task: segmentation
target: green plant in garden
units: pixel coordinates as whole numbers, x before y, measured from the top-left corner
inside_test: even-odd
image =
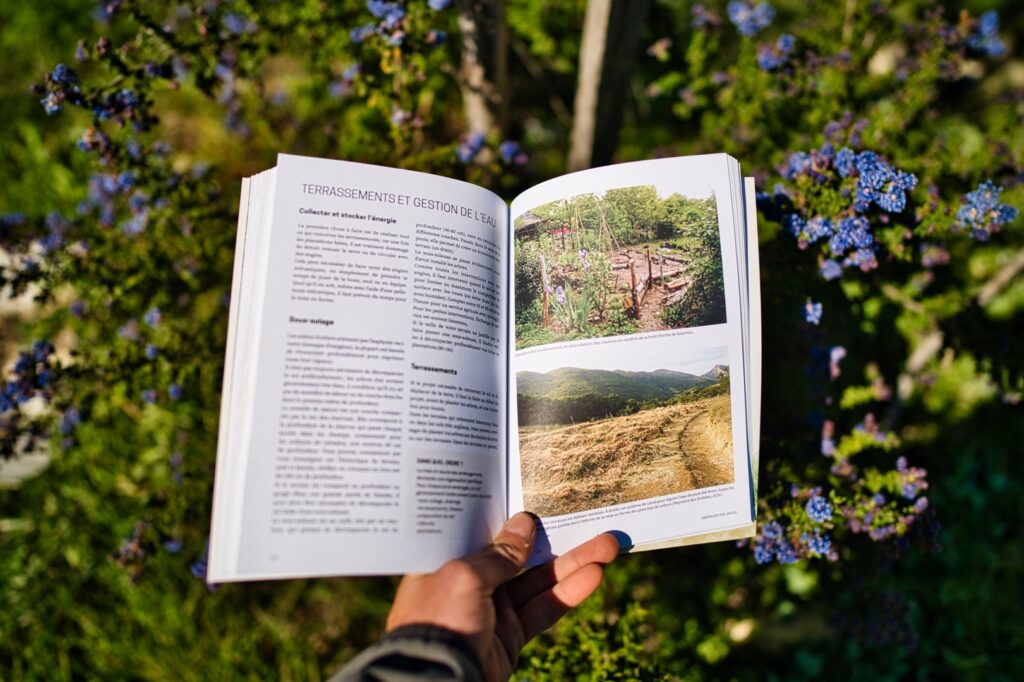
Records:
[[[552,293],[554,302],[554,314],[562,325],[567,329],[575,332],[584,333],[588,331],[589,319],[594,307],[594,302],[592,292],[585,288],[575,292],[571,287],[558,285]]]
[[[1018,409],[1024,385],[1019,321],[1024,302],[1020,207],[1024,206],[1020,6],[1006,2],[937,5],[925,0],[832,3],[660,2],[651,3],[618,150],[621,161],[668,154],[730,152],[758,179],[765,354],[759,534],[742,549],[722,544],[624,558],[609,568],[602,592],[525,652],[522,679],[908,678],[1011,679],[1023,665],[1018,601],[1024,545],[1012,529],[1021,514],[1016,446],[1024,435]],[[3,679],[319,677],[378,634],[393,584],[388,580],[306,581],[209,589],[202,581],[239,177],[271,166],[278,150],[380,163],[465,178],[507,194],[564,170],[584,2],[510,3],[507,10],[508,91],[489,83],[492,124],[480,130],[464,105],[477,91],[463,80],[465,49],[456,5],[448,2],[226,2],[119,0],[0,9],[10,64],[1,97],[14,122],[3,134],[0,285],[37,301],[32,318],[21,325],[0,396],[0,458],[49,446],[52,461],[44,473],[0,494],[0,674]],[[659,212],[635,192],[609,199],[605,219],[616,238],[630,245],[660,239],[688,249],[711,248],[705,218],[691,231],[687,204],[669,197]],[[601,333],[625,333],[635,326],[599,286],[599,253],[611,245],[591,240],[566,249],[568,325],[602,318]],[[562,240],[545,234],[516,254],[517,319],[530,343],[556,340],[540,321],[539,252],[557,259]],[[580,201],[581,220],[594,225],[596,203]],[[701,267],[704,282],[718,278],[709,255]]]

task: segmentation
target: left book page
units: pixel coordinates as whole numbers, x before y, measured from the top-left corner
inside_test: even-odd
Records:
[[[277,167],[243,182],[231,307],[211,535],[209,577],[212,582],[334,575],[387,574],[434,570],[445,561],[485,545],[505,518],[506,322],[502,314],[506,282],[507,206],[497,195],[467,183],[421,173],[348,162],[280,155]]]

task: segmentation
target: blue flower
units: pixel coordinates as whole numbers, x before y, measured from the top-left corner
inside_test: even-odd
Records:
[[[383,26],[388,30],[392,30],[396,29],[405,16],[405,12],[403,8],[399,7],[395,7],[383,15]]]
[[[156,391],[152,390],[146,390],[141,393],[141,398],[144,403],[150,404],[155,403],[158,397]]]
[[[81,420],[81,413],[77,408],[71,407],[63,413],[61,420],[60,430],[63,435],[69,435],[73,433]]]
[[[775,549],[776,557],[777,561],[781,564],[792,564],[797,562],[799,558],[794,548],[788,539],[784,538],[780,538]]]
[[[843,266],[858,267],[862,272],[867,272],[877,267],[878,263],[875,253],[874,247],[858,249],[850,253],[843,261]]]
[[[774,45],[770,44],[762,45],[758,48],[757,60],[760,68],[766,71],[773,71],[778,69],[787,62],[795,44],[795,40],[793,36],[789,34],[782,34]]]
[[[801,543],[805,545],[812,556],[826,556],[831,549],[831,541],[827,534],[821,534],[819,529],[815,529],[814,535],[808,532],[804,532],[801,536]]]
[[[426,39],[426,44],[436,47],[441,45],[447,41],[447,33],[444,31],[431,29],[427,34]]]
[[[803,151],[793,153],[789,158],[786,165],[783,169],[783,175],[787,180],[794,181],[798,175],[806,174],[810,169],[812,162],[811,155]]]
[[[131,218],[123,222],[121,225],[122,232],[126,235],[130,236],[139,234],[145,230],[148,220],[148,213],[145,211],[140,211]]]
[[[840,176],[844,178],[853,174],[856,170],[855,162],[856,154],[848,147],[844,147],[836,154],[835,161],[835,166]]]
[[[121,326],[118,331],[118,335],[123,339],[130,341],[134,341],[138,340],[139,334],[139,326],[137,321],[133,319]]]
[[[851,248],[867,248],[873,246],[874,238],[870,231],[870,224],[867,219],[861,216],[854,216],[841,219],[838,223],[834,233],[829,240],[830,251],[836,256],[842,256]]]
[[[824,279],[830,281],[840,277],[842,274],[842,265],[833,259],[828,259],[823,261],[820,267],[820,273]]]
[[[397,12],[404,15],[404,10],[399,2],[387,2],[380,0],[367,0],[367,9],[373,16],[379,19],[385,18],[390,15]]]
[[[159,350],[158,347],[152,344],[146,344],[144,351],[145,355],[148,359],[153,360],[157,358],[159,354]]]
[[[360,44],[376,32],[376,26],[372,23],[368,23],[351,30],[350,37],[353,43]]]
[[[779,522],[773,520],[762,526],[762,534],[765,539],[775,539],[781,537],[783,533],[783,528]]]
[[[787,215],[783,218],[782,225],[784,229],[795,237],[799,237],[803,231],[806,223],[798,214],[793,213]]]
[[[1006,50],[1005,44],[998,36],[999,19],[998,14],[995,10],[990,10],[981,15],[976,32],[969,36],[966,41],[968,52],[979,56],[998,57],[1004,54]]]
[[[499,145],[499,152],[502,158],[505,163],[514,163],[522,152],[522,148],[516,141],[506,140]]]
[[[806,222],[804,231],[806,243],[813,243],[832,234],[833,230],[832,220],[818,216]]]
[[[565,291],[563,287],[559,285],[555,290],[555,297],[559,304],[564,306],[566,303],[566,298]]]
[[[805,510],[809,518],[816,523],[824,523],[832,519],[833,511],[831,504],[823,497],[816,495],[809,500],[805,506]]]
[[[484,142],[484,135],[479,132],[473,132],[466,141],[456,147],[456,155],[460,162],[464,163],[468,163],[473,160],[482,149]]]
[[[767,27],[771,22],[774,16],[774,9],[767,2],[762,2],[755,6],[743,1],[734,0],[728,3],[727,10],[730,20],[737,28],[740,33],[745,36],[752,36]]]
[[[143,315],[143,321],[148,325],[153,328],[157,327],[160,323],[162,316],[160,309],[156,307],[152,307]]]
[[[691,9],[692,20],[691,24],[693,28],[702,28],[710,26],[717,26],[720,22],[719,16],[714,12],[709,10],[703,5],[699,3],[694,3]]]
[[[0,216],[0,228],[8,228],[19,227],[25,224],[26,220],[25,215],[21,213],[11,213]]]
[[[116,101],[122,108],[127,109],[137,107],[141,102],[139,96],[132,90],[125,88],[119,91],[115,96]]]
[[[178,539],[170,539],[165,541],[163,545],[165,550],[169,553],[176,554],[180,552],[183,546],[182,540]],[[203,572],[205,575],[205,570]]]
[[[448,8],[451,4],[451,0],[428,0],[428,4],[429,8],[435,11],[442,11]]]
[[[136,176],[130,171],[124,171],[117,177],[116,182],[118,187],[121,191],[125,191],[136,184]]]
[[[352,87],[350,83],[343,80],[336,80],[328,84],[328,93],[330,97],[337,99],[342,97],[350,92]]]
[[[190,571],[193,576],[204,581],[205,583],[208,566],[208,549],[201,557],[190,566]]]
[[[55,83],[62,85],[74,85],[77,80],[77,73],[72,69],[63,63],[59,63],[54,69],[50,75],[50,79]]]
[[[814,325],[818,325],[820,322],[823,310],[821,303],[808,300],[805,304],[804,309],[804,317],[807,322]]]
[[[51,92],[39,100],[43,107],[47,115],[52,115],[60,111],[62,107],[62,103],[64,98],[62,94],[57,92]]]
[[[168,397],[173,401],[180,399],[182,395],[182,390],[179,384],[171,384],[168,388]]]
[[[240,35],[244,33],[251,33],[256,30],[256,24],[249,19],[235,12],[229,12],[223,16],[223,24],[230,34],[235,35]]]
[[[1018,209],[999,202],[1002,187],[996,185],[990,181],[984,181],[973,191],[965,195],[956,216],[958,227],[965,229],[969,229],[974,237],[981,241],[986,241],[991,233],[999,231],[1001,226],[1014,220],[1018,214]]]
[[[171,78],[174,72],[170,63],[166,62],[156,62],[150,61],[144,64],[144,71],[146,75],[152,78]]]

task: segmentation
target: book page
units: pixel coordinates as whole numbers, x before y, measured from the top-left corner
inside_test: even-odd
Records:
[[[487,543],[505,518],[505,425],[506,365],[502,305],[505,295],[505,233],[508,209],[498,196],[466,183],[420,173],[345,162],[280,155],[277,169],[262,298],[251,303],[258,310],[252,331],[259,337],[252,359],[251,418],[236,427],[244,433],[244,484],[235,545],[211,553],[211,578],[218,580],[428,571]]]
[[[746,276],[748,289],[749,311],[749,340],[749,351],[746,380],[750,405],[748,421],[750,449],[750,466],[754,500],[755,504],[759,469],[761,392],[762,334],[760,280],[759,242],[758,237],[755,182],[753,178],[744,178],[744,207],[746,219]],[[634,546],[631,551],[647,551],[694,544],[748,538],[756,535],[756,523],[753,521],[747,525],[711,533],[673,538],[663,541]]]
[[[510,381],[517,402],[510,411],[509,511],[527,509],[540,515],[545,532],[532,563],[563,553],[596,533],[614,531],[626,547],[746,527],[753,519],[749,431],[747,312],[748,285],[744,202],[738,164],[725,154],[639,162],[579,172],[538,185],[516,198],[512,205],[515,345]]]

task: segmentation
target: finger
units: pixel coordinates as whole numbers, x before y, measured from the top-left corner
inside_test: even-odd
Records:
[[[519,654],[526,643],[525,634],[522,629],[522,625],[515,608],[510,601],[504,589],[498,589],[494,595],[495,615],[496,615],[494,632],[501,644],[504,652],[507,656],[509,670],[514,668]]]
[[[592,563],[582,567],[547,590],[533,597],[518,611],[526,641],[529,641],[556,622],[570,610],[591,595],[600,584],[603,578],[603,568],[600,564]]]
[[[521,511],[509,519],[490,546],[477,553],[466,557],[464,561],[473,568],[482,581],[485,589],[492,591],[519,573],[525,565],[532,550],[536,533],[535,516]]]
[[[591,539],[544,565],[534,568],[513,580],[505,587],[514,606],[518,609],[529,600],[574,573],[583,566],[591,563],[606,564],[612,561],[619,553],[619,543],[611,534],[602,534]]]

